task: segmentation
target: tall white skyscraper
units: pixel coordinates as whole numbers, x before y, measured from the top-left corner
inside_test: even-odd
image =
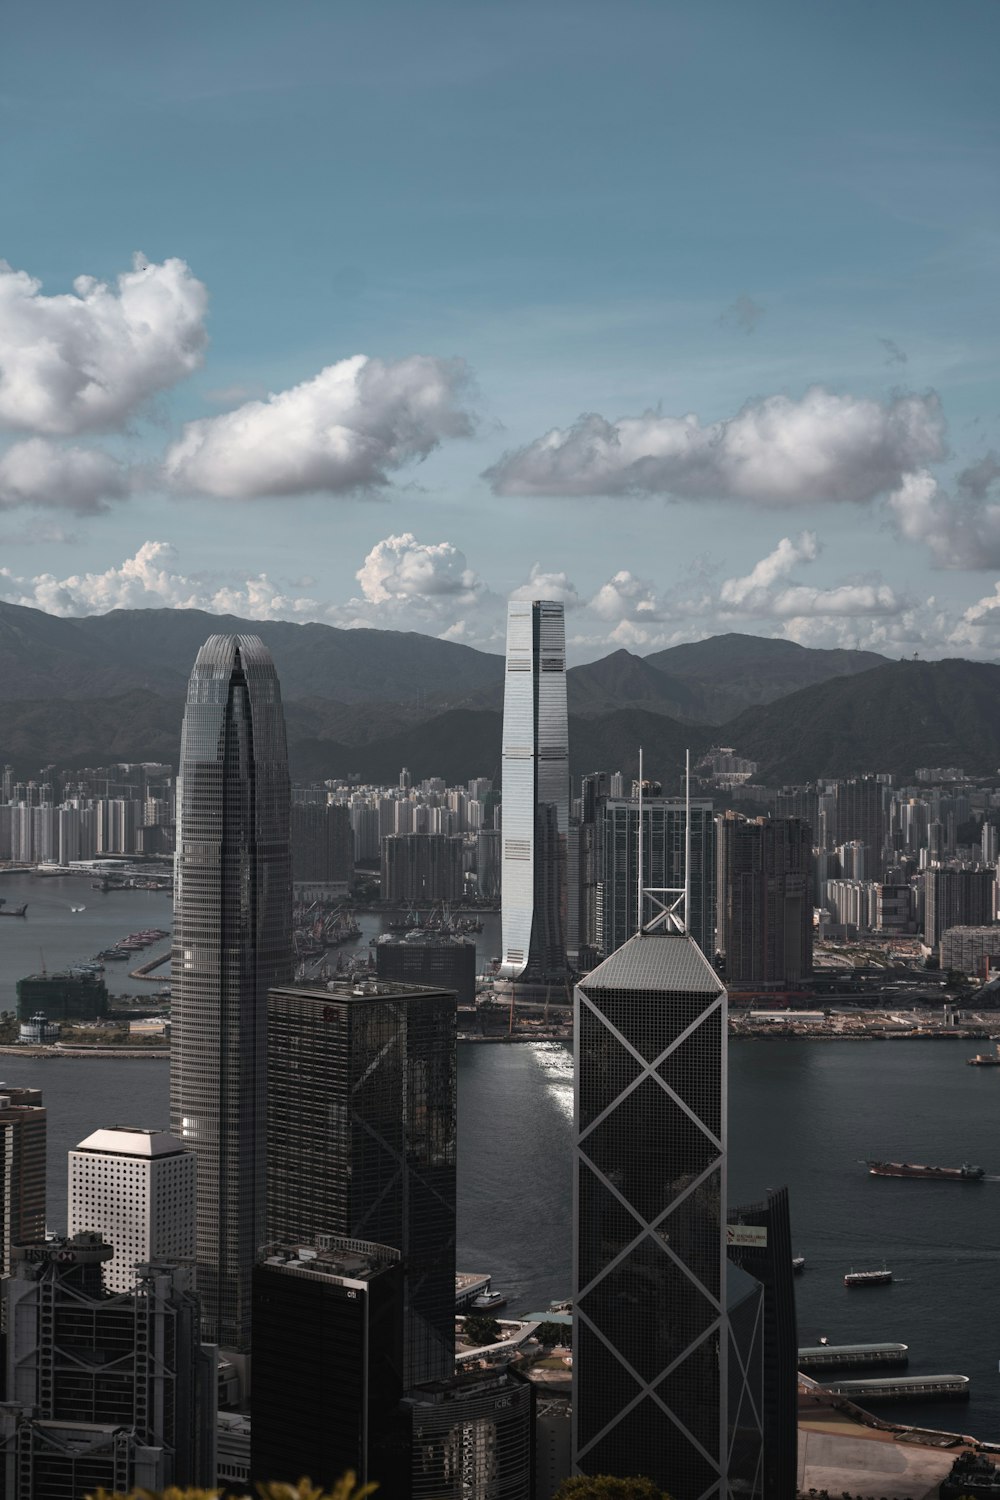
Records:
[[[104,1284],[112,1293],[129,1292],[137,1283],[135,1267],[139,1263],[166,1262],[193,1262],[196,1254],[196,1156],[166,1131],[116,1126],[96,1131],[69,1152],[68,1235],[95,1232],[114,1249],[114,1258],[104,1265]]]
[[[508,607],[502,762],[502,977],[539,983],[566,975],[567,869],[566,848],[569,825],[569,770],[564,607],[560,601],[512,601]]]

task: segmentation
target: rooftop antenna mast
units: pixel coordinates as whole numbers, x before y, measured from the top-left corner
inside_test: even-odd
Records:
[[[683,882],[680,886],[655,888],[645,885],[643,877],[643,809],[642,754],[640,750],[640,772],[638,806],[639,823],[638,844],[639,868],[638,876],[639,934],[648,934],[660,929],[681,935],[688,931],[687,919],[690,884],[691,825],[690,820],[690,750],[685,753],[685,790],[684,803],[685,813]],[[643,921],[643,902],[650,900],[657,909],[648,922]]]

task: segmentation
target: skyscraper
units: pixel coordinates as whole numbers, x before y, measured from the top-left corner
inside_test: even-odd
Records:
[[[11,1274],[13,1247],[41,1243],[45,1240],[46,1173],[46,1110],[42,1103],[42,1090],[16,1087],[0,1084],[0,1277]]]
[[[504,978],[538,983],[565,975],[567,905],[566,846],[569,829],[569,780],[564,607],[560,601],[512,601],[508,607],[502,762],[502,958],[499,972]]]
[[[729,811],[717,819],[717,946],[724,956],[726,981],[732,984],[794,984],[811,972],[813,943],[812,830],[798,819],[748,819]]]
[[[6,1400],[0,1407],[0,1487],[6,1500],[70,1500],[101,1488],[120,1493],[139,1487],[158,1491],[172,1485],[210,1485],[215,1482],[216,1348],[200,1344],[198,1303],[190,1269],[164,1264],[142,1265],[134,1290],[113,1296],[102,1285],[102,1267],[114,1254],[97,1233],[79,1235],[16,1251],[12,1275],[2,1284],[6,1318]]]
[[[584,1474],[645,1475],[678,1500],[696,1500],[725,1493],[729,1444],[727,1409],[729,1342],[726,1314],[726,994],[712,966],[686,932],[643,929],[576,985],[576,1120],[574,1273],[574,1464]]]
[[[266,997],[269,986],[288,980],[292,971],[289,841],[289,786],[285,732],[277,675],[270,655],[257,636],[211,636],[198,653],[190,681],[181,739],[172,964],[171,1130],[198,1158],[197,1259],[206,1338],[233,1352],[249,1348],[252,1267],[257,1249],[265,1240]]]
[[[449,1377],[454,1366],[456,1152],[456,1005],[453,991],[371,980],[362,985],[275,987],[268,998],[268,1239],[285,1244],[311,1243],[320,1235],[344,1235],[389,1246],[402,1253],[404,1264],[404,1357],[406,1386]]]
[[[399,1251],[363,1240],[322,1236],[310,1246],[269,1245],[254,1270],[254,1381],[250,1468],[254,1481],[295,1483],[303,1472],[324,1489],[333,1489],[344,1471],[353,1470],[362,1485],[373,1479],[388,1493],[402,1494],[409,1464],[402,1420],[396,1411],[403,1391],[403,1270]]]
[[[604,956],[613,952],[635,932],[637,921],[638,837],[638,798],[606,799],[597,804],[598,845],[595,943]],[[686,800],[654,796],[643,799],[643,885],[650,888],[679,887],[684,884]],[[715,926],[715,833],[712,802],[708,799],[690,800],[691,837],[687,928],[709,960],[714,956]]]
[[[97,1130],[69,1152],[68,1235],[93,1230],[114,1248],[114,1258],[104,1266],[104,1283],[111,1292],[126,1292],[136,1285],[136,1265],[156,1261],[188,1264],[195,1260],[196,1157],[166,1131],[116,1126]]]

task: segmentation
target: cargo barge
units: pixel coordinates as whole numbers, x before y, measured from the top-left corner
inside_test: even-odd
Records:
[[[985,1176],[985,1169],[965,1162],[959,1167],[944,1167],[903,1162],[888,1162],[866,1161],[871,1176],[938,1181],[981,1181]]]

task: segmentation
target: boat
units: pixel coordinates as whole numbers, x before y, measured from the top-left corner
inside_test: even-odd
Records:
[[[804,1256],[799,1255],[792,1258],[792,1269],[794,1274],[800,1274],[804,1271],[806,1262]]]
[[[985,1169],[966,1162],[959,1167],[948,1167],[932,1166],[902,1162],[886,1162],[866,1161],[870,1175],[881,1177],[891,1177],[915,1179],[919,1180],[980,1181],[985,1177]]]
[[[984,1067],[1000,1067],[1000,1044],[997,1044],[996,1051],[992,1054],[977,1054],[967,1059],[967,1064],[971,1066]]]
[[[86,905],[81,905],[77,906],[75,905],[71,905],[70,910],[74,913],[78,913],[82,912],[86,910]]]
[[[25,917],[27,909],[26,903],[14,908],[7,908],[5,900],[0,899],[0,917]]]
[[[890,1284],[893,1279],[893,1273],[884,1266],[880,1269],[856,1272],[852,1270],[843,1277],[845,1287],[859,1287]]]
[[[507,1305],[507,1299],[502,1293],[490,1290],[480,1294],[472,1301],[471,1308],[478,1312],[497,1310]]]

